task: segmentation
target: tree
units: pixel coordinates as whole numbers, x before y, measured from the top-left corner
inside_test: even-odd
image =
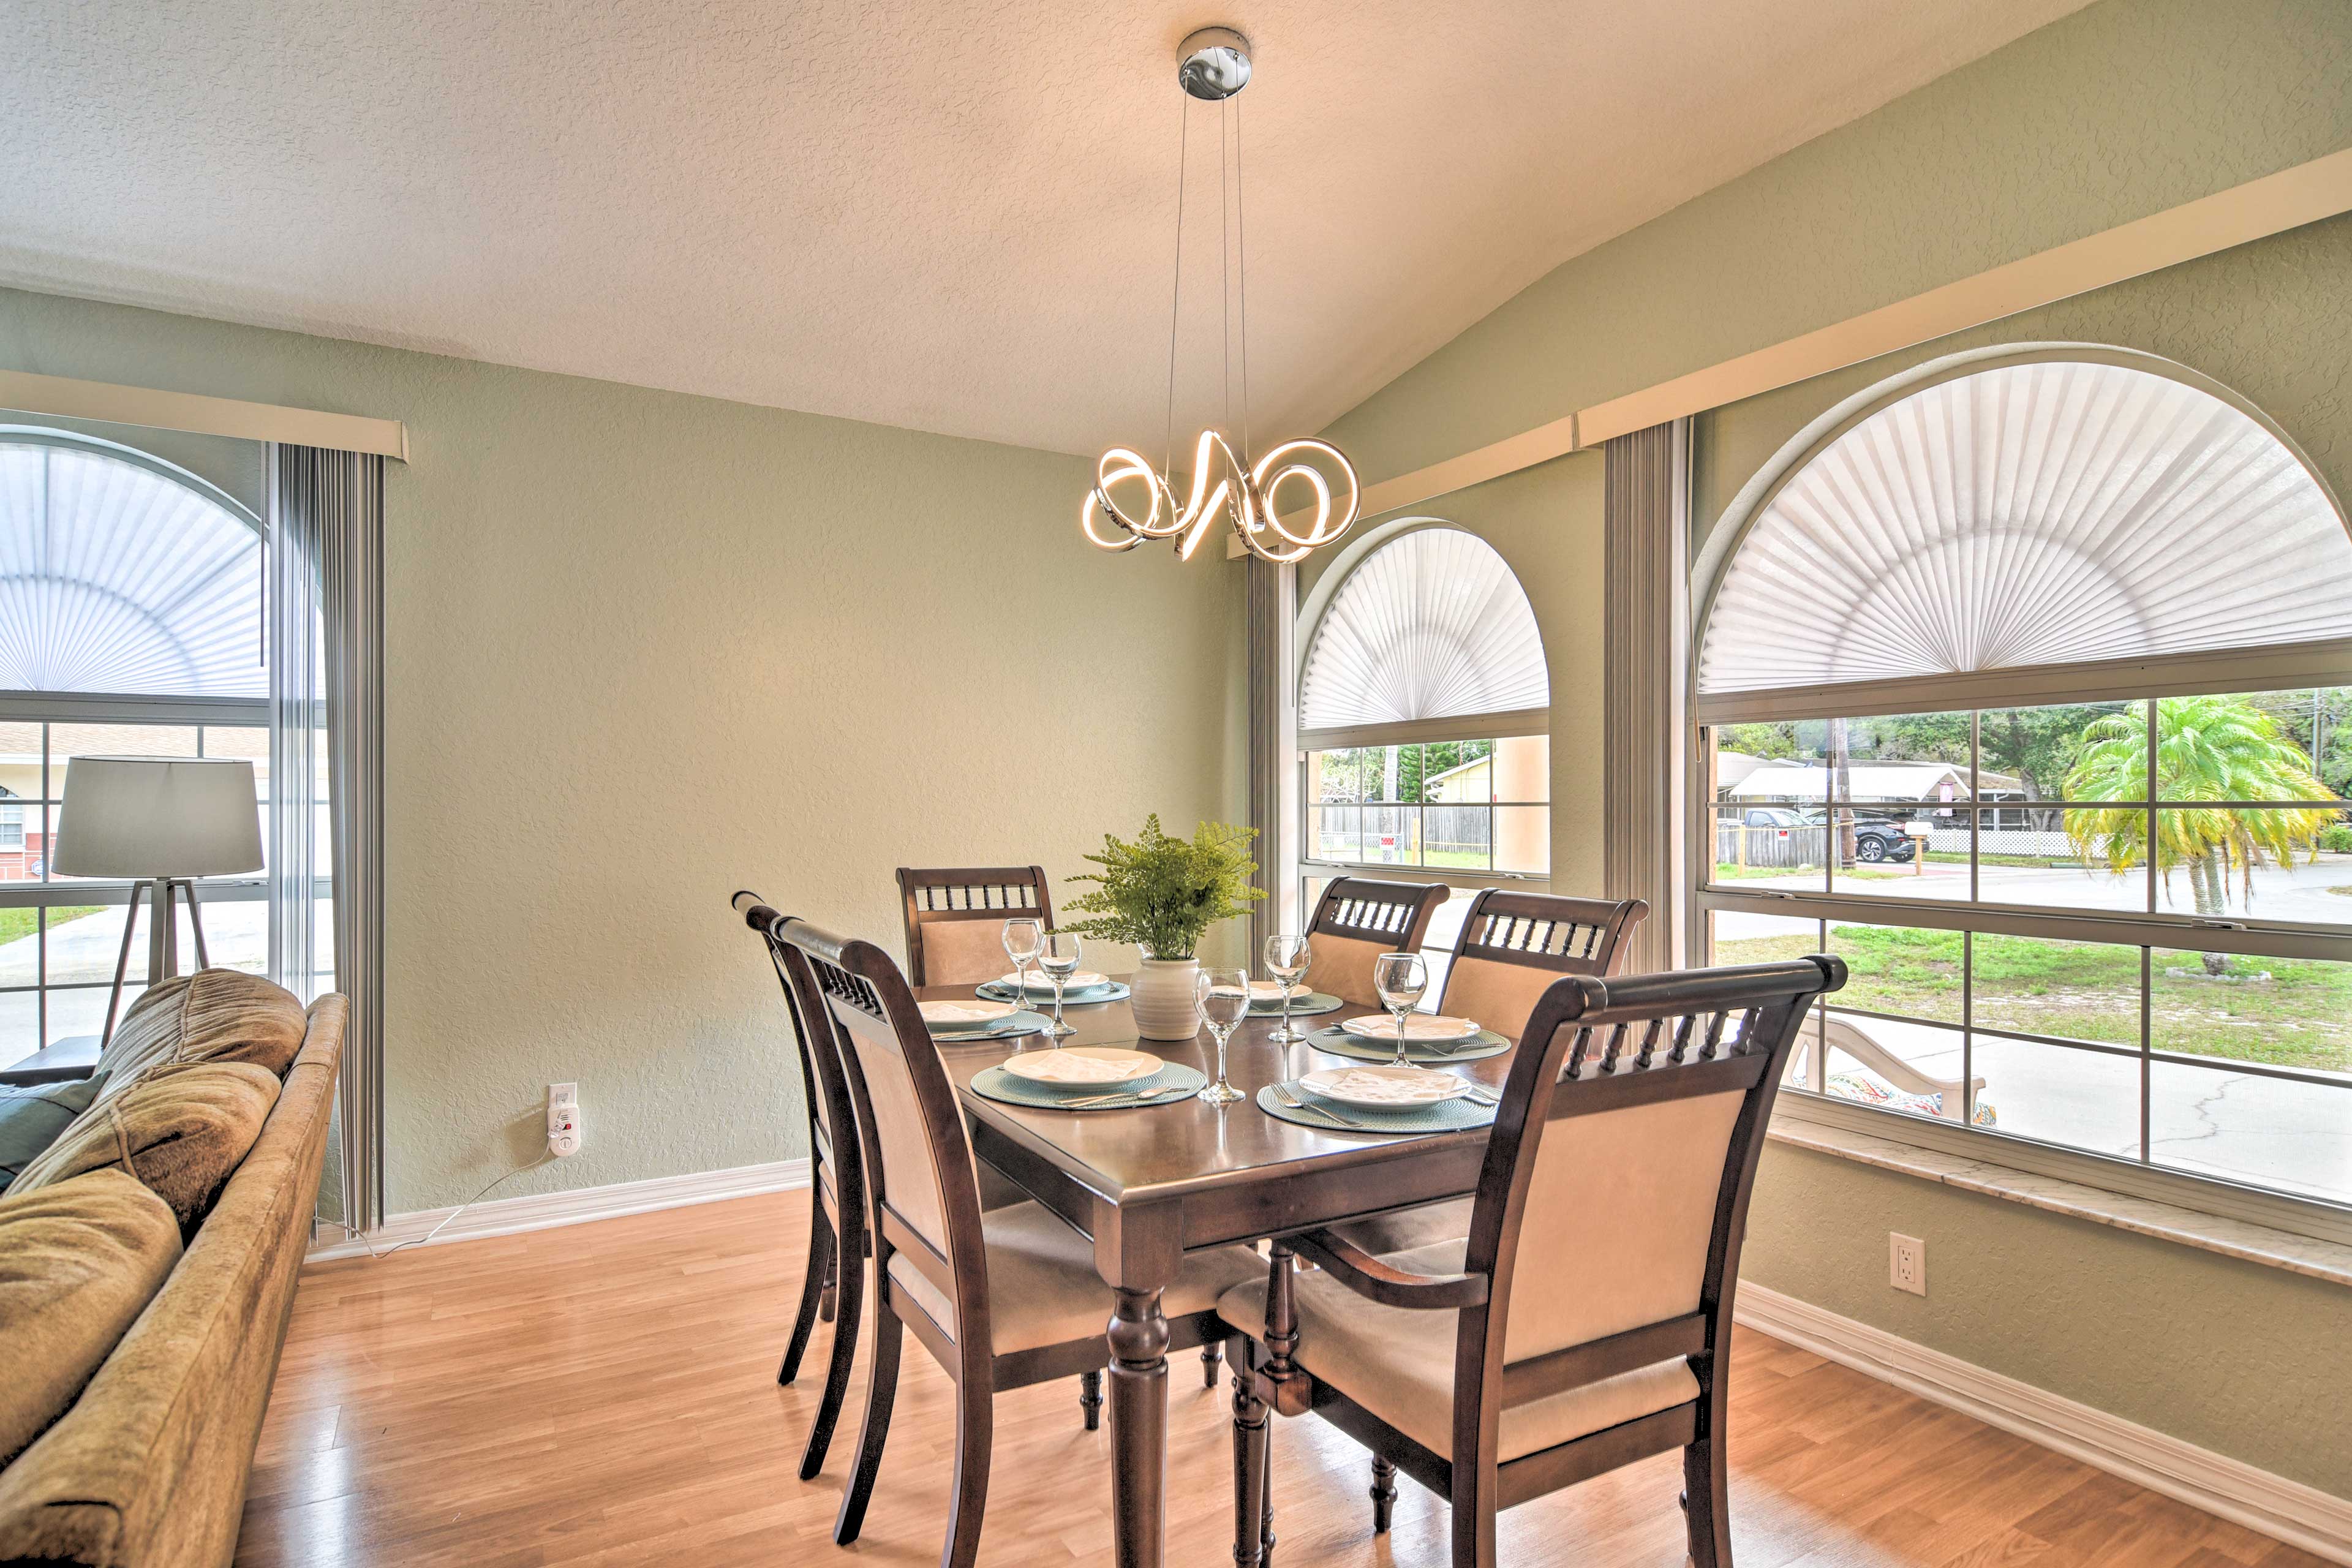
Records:
[[[2199,807],[2184,803],[2326,799],[2331,792],[2313,773],[2307,754],[2284,733],[2276,719],[2240,696],[2192,696],[2158,700],[2156,716],[2155,788],[2167,808],[2157,813],[2156,866],[2168,883],[2174,869],[2186,870],[2199,914],[2218,917],[2227,912],[2231,868],[2237,868],[2243,900],[2252,901],[2253,868],[2266,860],[2284,866],[2299,852],[2308,855],[2334,814],[2326,809]],[[2083,731],[2080,752],[2066,780],[2065,795],[2075,801],[2145,802],[2147,784],[2147,705],[2137,703],[2095,720]],[[2077,852],[2123,875],[2146,863],[2148,814],[2144,805],[2066,811],[2065,829]],[[2222,973],[2223,955],[2205,955],[2208,973]]]

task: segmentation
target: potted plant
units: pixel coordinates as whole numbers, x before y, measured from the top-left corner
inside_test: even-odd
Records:
[[[1198,1028],[1194,997],[1198,943],[1213,923],[1247,911],[1248,903],[1266,895],[1248,883],[1257,867],[1247,852],[1256,830],[1202,821],[1190,840],[1166,835],[1155,813],[1132,843],[1106,834],[1104,852],[1084,857],[1103,869],[1068,879],[1097,885],[1066,905],[1066,912],[1083,912],[1094,918],[1060,922],[1085,936],[1130,943],[1143,951],[1142,968],[1132,983],[1131,1009],[1139,1037],[1153,1039],[1190,1039]]]

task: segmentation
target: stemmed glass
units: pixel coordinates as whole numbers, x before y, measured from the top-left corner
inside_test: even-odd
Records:
[[[1036,962],[1043,949],[1045,935],[1042,921],[1034,917],[1007,920],[1003,924],[1000,939],[1008,957],[1015,964],[1016,994],[1013,999],[1016,1012],[1026,1005],[1026,974],[1031,964]]]
[[[1284,1045],[1303,1041],[1307,1037],[1291,1024],[1292,990],[1311,967],[1312,947],[1303,935],[1277,934],[1267,937],[1263,952],[1266,969],[1282,989],[1281,1024],[1266,1037],[1271,1041]]]
[[[1076,1028],[1066,1024],[1063,1017],[1064,989],[1066,979],[1077,970],[1081,956],[1081,940],[1074,931],[1055,931],[1045,934],[1037,957],[1041,966],[1052,983],[1054,994],[1054,1014],[1049,1037],[1056,1038],[1076,1035]]]
[[[1410,1066],[1406,1042],[1406,1018],[1423,997],[1427,984],[1426,970],[1421,955],[1410,952],[1390,952],[1378,955],[1374,962],[1373,984],[1381,1000],[1394,1016],[1397,1035],[1395,1067]]]
[[[1227,1070],[1227,1045],[1230,1036],[1247,1015],[1249,1004],[1249,976],[1244,969],[1202,967],[1195,981],[1195,1003],[1216,1044],[1216,1079],[1201,1089],[1197,1098],[1213,1104],[1227,1104],[1244,1098],[1229,1081]]]

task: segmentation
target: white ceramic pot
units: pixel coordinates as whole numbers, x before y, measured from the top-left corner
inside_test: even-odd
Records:
[[[1192,1040],[1200,1027],[1194,988],[1199,969],[1198,959],[1165,960],[1145,957],[1131,982],[1130,1007],[1139,1037],[1154,1040]]]

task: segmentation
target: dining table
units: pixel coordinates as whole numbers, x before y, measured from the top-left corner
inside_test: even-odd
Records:
[[[1126,1000],[1066,1005],[1066,1018],[1076,1033],[1056,1042],[1041,1035],[964,1042],[940,1037],[941,1054],[964,1109],[976,1156],[1090,1240],[1095,1266],[1105,1286],[1115,1560],[1120,1568],[1161,1568],[1164,1560],[1168,1331],[1160,1299],[1187,1252],[1277,1237],[1475,1193],[1478,1184],[1488,1128],[1402,1134],[1323,1130],[1275,1118],[1255,1103],[1258,1088],[1348,1061],[1304,1044],[1270,1041],[1278,1016],[1251,1014],[1229,1038],[1228,1075],[1244,1098],[1220,1106],[1194,1098],[1124,1110],[1059,1110],[1007,1104],[974,1092],[972,1077],[1020,1051],[1059,1046],[1127,1046],[1216,1076],[1214,1040],[1205,1028],[1189,1040],[1139,1040]],[[1508,1052],[1441,1067],[1499,1089],[1513,1056]],[[923,1000],[973,997],[973,986],[933,985],[917,992]],[[1305,1030],[1378,1009],[1353,1009],[1297,1022]]]

